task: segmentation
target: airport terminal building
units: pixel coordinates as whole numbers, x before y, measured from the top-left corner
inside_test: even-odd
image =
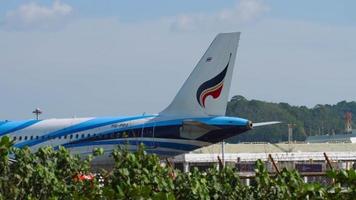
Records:
[[[187,172],[196,167],[203,170],[212,166],[218,166],[222,161],[227,165],[236,167],[239,172],[242,179],[246,179],[246,184],[249,184],[250,178],[254,176],[255,162],[259,159],[265,162],[268,170],[271,174],[275,173],[283,168],[294,169],[300,172],[306,181],[316,181],[326,183],[331,180],[325,177],[325,172],[329,169],[347,169],[356,168],[356,143],[291,143],[293,144],[283,143],[272,144],[270,143],[242,143],[238,144],[224,144],[224,154],[222,154],[222,144],[216,144],[185,154],[174,157],[172,161],[177,168]]]

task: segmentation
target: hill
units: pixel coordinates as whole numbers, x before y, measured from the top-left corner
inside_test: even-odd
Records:
[[[236,95],[228,103],[226,114],[229,116],[236,116],[248,119],[254,122],[275,121],[280,121],[284,122],[283,124],[257,128],[253,130],[234,137],[227,141],[232,143],[241,142],[254,142],[258,141],[273,142],[288,141],[288,134],[287,124],[291,123],[296,125],[294,129],[293,140],[302,141],[309,135],[332,134],[344,134],[344,116],[345,112],[350,112],[356,115],[356,102],[354,101],[350,102],[342,101],[334,105],[323,105],[319,104],[312,108],[309,108],[305,106],[293,106],[286,103],[274,103],[257,100],[249,100],[242,96]],[[356,125],[356,116],[353,120],[353,125]]]

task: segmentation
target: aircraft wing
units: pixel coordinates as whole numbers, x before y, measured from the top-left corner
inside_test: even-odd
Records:
[[[271,121],[269,122],[265,122],[253,123],[253,127],[267,126],[270,125],[279,124],[283,122],[277,121]]]

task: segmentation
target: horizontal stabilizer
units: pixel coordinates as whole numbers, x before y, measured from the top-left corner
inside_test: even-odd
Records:
[[[253,127],[267,126],[270,125],[279,124],[283,122],[277,121],[271,121],[269,122],[265,122],[253,123]]]
[[[209,125],[205,123],[197,121],[190,120],[186,120],[184,121],[183,122],[183,126],[194,126],[204,129],[211,131],[212,130],[216,130],[221,128],[215,126]]]
[[[189,120],[185,120],[184,122],[183,120],[183,125],[180,130],[180,136],[184,138],[190,139],[194,139],[198,138],[207,133],[213,130],[221,129],[219,127],[213,126],[197,121]]]

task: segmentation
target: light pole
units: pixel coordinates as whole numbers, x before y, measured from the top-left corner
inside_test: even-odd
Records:
[[[43,114],[42,113],[42,111],[38,108],[37,108],[31,113],[35,114],[36,118],[36,120],[39,120],[39,115]]]
[[[222,157],[222,163],[223,167],[222,165],[223,168],[225,165],[225,143],[224,139],[221,143],[221,147]]]
[[[288,144],[291,144],[292,139],[293,135],[293,127],[297,124],[288,124]]]

